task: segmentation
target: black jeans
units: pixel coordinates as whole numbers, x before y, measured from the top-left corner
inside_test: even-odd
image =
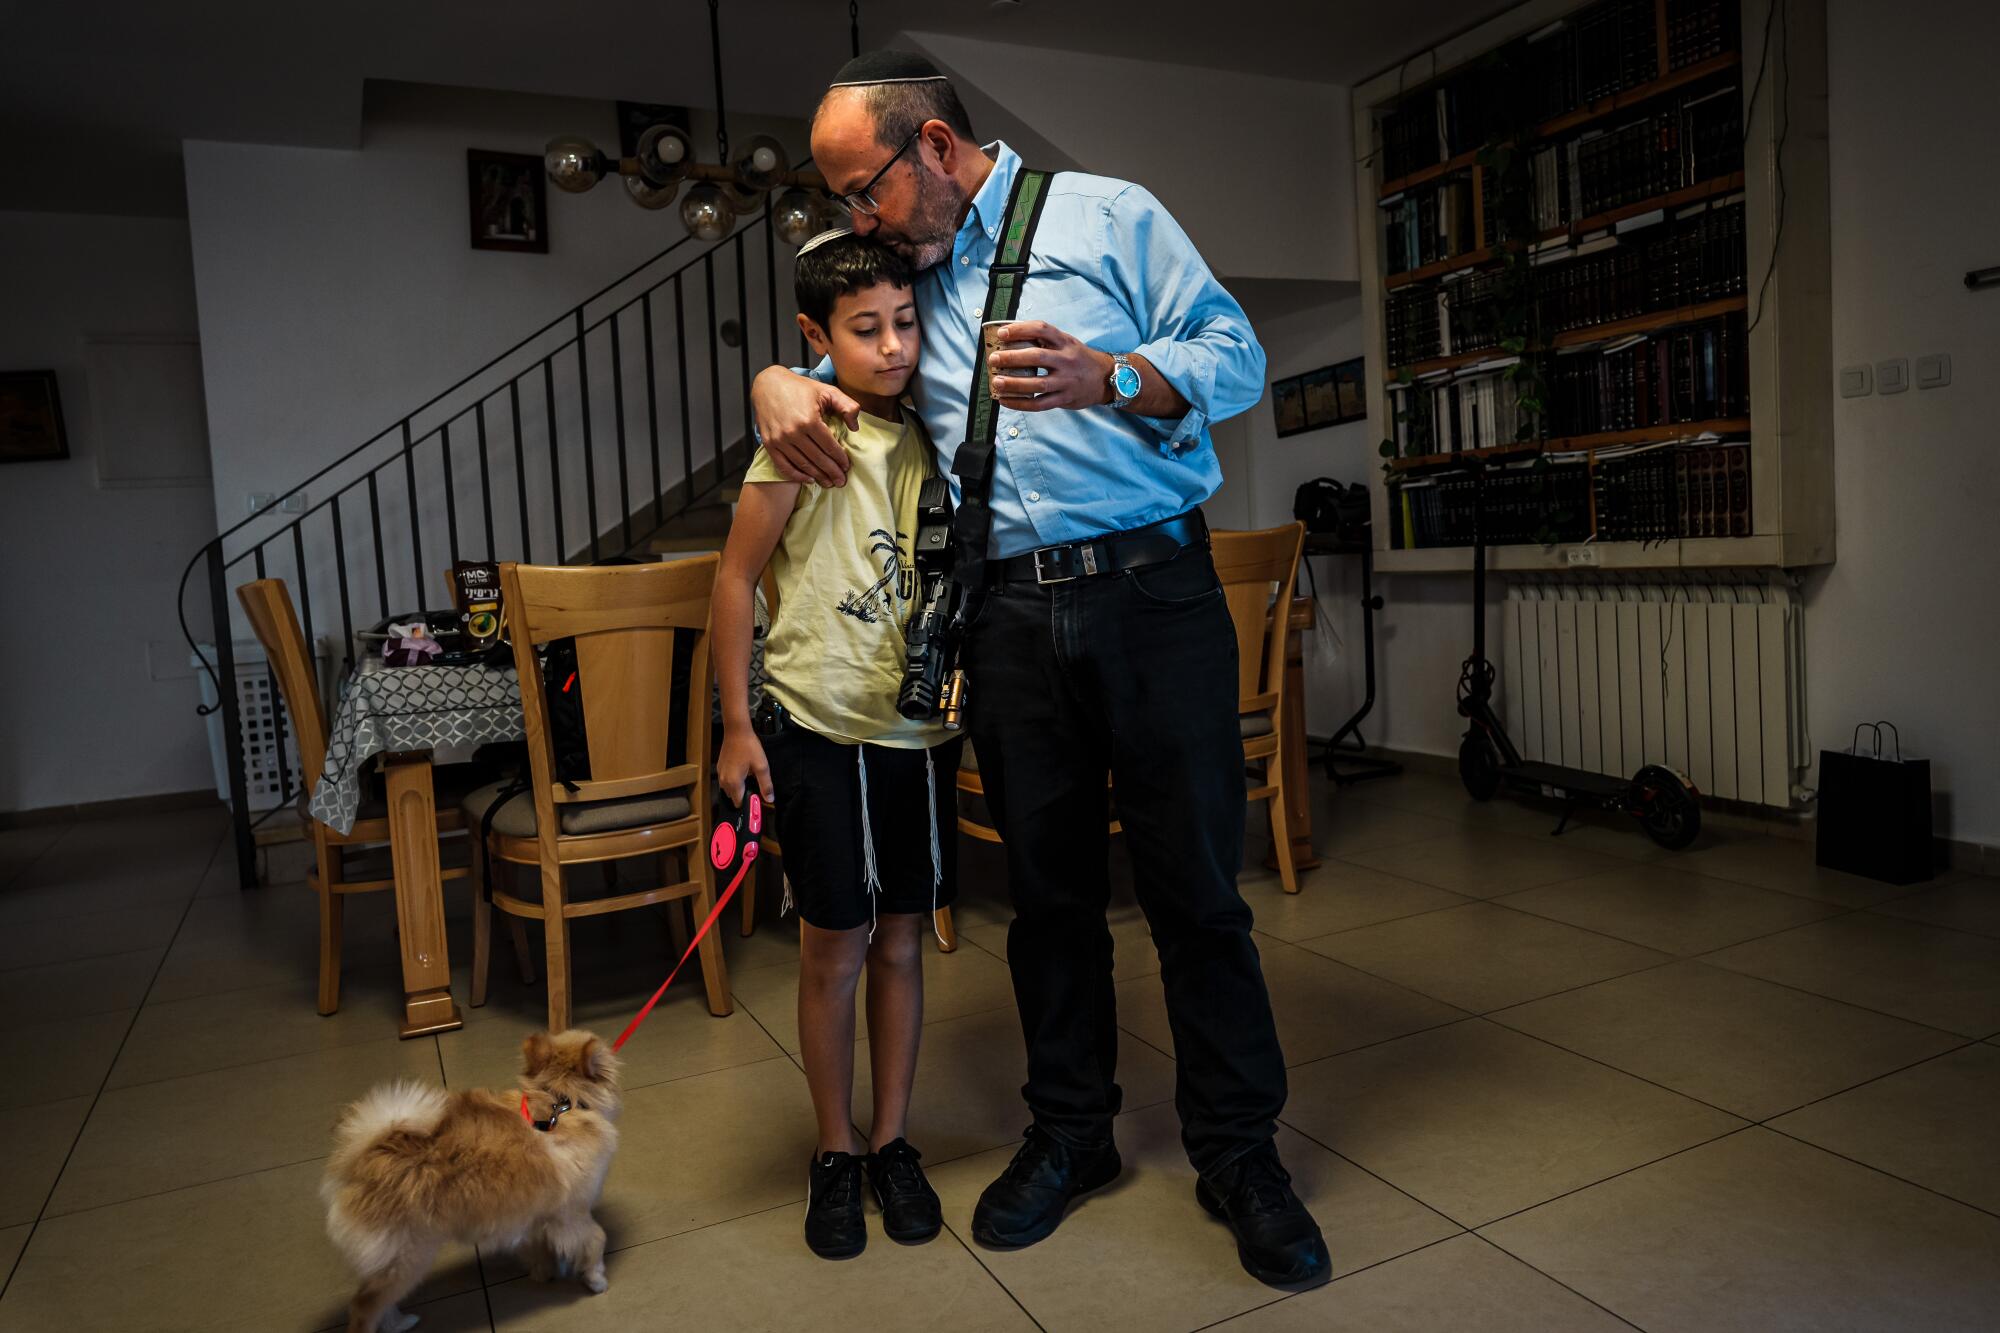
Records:
[[[1108,772],[1134,869],[1137,894],[1159,955],[1177,1063],[1177,1101],[1187,1153],[1198,1171],[1212,1171],[1271,1138],[1286,1095],[1286,1076],[1246,905],[1234,887],[1242,858],[1246,789],[1238,713],[1238,654],[1231,619],[1207,550],[1191,548],[1166,565],[1046,586],[1012,583],[984,595],[967,637],[970,730],[992,817],[1004,840],[1015,913],[1007,951],[1028,1053],[1026,1098],[1036,1123],[1063,1141],[1086,1146],[1107,1140],[1123,1094],[1115,1081],[1117,1042],[1111,939],[1105,920],[1108,892]]]

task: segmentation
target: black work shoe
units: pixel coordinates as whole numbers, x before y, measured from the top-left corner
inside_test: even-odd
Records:
[[[1318,1226],[1290,1186],[1290,1177],[1280,1163],[1275,1147],[1267,1143],[1236,1159],[1213,1175],[1198,1177],[1195,1196],[1205,1211],[1226,1222],[1236,1238],[1241,1265],[1251,1276],[1273,1287],[1323,1283],[1330,1274],[1330,1256]]]
[[[1113,1142],[1094,1149],[1073,1149],[1031,1124],[1023,1144],[1002,1174],[982,1193],[973,1216],[972,1235],[979,1244],[993,1248],[1019,1248],[1041,1241],[1057,1228],[1072,1198],[1110,1183],[1119,1175],[1123,1165]]]
[[[868,1156],[868,1176],[882,1212],[885,1235],[899,1243],[914,1244],[935,1238],[942,1226],[941,1203],[919,1165],[921,1154],[901,1136]]]
[[[866,1233],[862,1197],[863,1159],[850,1153],[829,1151],[814,1159],[809,1166],[809,1197],[804,1229],[806,1242],[815,1254],[828,1259],[844,1259],[860,1254],[866,1245]]]

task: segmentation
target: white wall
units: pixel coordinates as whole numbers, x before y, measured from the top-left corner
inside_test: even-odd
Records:
[[[1021,123],[1079,169],[1140,183],[1161,199],[1198,245],[1213,270],[1226,278],[1355,281],[1348,91],[1344,86],[1012,45],[915,31],[898,37],[928,54],[961,84],[969,107],[990,102]],[[975,127],[986,139],[1001,133],[975,121]]]
[[[1953,362],[1949,388],[1835,401],[1837,564],[1809,584],[1807,626],[1814,742],[1843,747],[1854,723],[1884,716],[1900,724],[1906,748],[1933,758],[1933,788],[1946,794],[1950,837],[2000,845],[2000,700],[1993,688],[2000,651],[2000,548],[1994,532],[2000,501],[2000,291],[1967,292],[1963,272],[2000,263],[2000,181],[1983,164],[2000,132],[2000,113],[1992,99],[1993,52],[2000,47],[2000,9],[1974,0],[1909,0],[1885,23],[1881,7],[1862,0],[1831,0],[1828,12],[1834,357],[1836,366],[1946,351]]]
[[[56,369],[71,454],[68,460],[6,465],[0,475],[0,625],[7,627],[0,659],[0,812],[210,787],[204,725],[195,715],[196,691],[175,619],[172,597],[183,565],[215,528],[208,488],[98,489],[92,464],[97,451],[85,365],[85,336],[105,334],[192,334],[197,326],[187,225],[178,219],[0,212],[0,284],[6,317],[0,320],[0,367]]]
[[[579,196],[548,188],[550,253],[520,254],[470,248],[465,153],[470,147],[537,154],[558,133],[579,133],[616,152],[612,103],[388,84],[371,85],[363,145],[355,151],[199,141],[186,144],[189,206],[213,445],[215,504],[225,526],[244,518],[250,492],[284,492],[607,282],[686,235],[674,208],[649,213],[629,203],[615,179]],[[613,524],[618,512],[607,333],[599,331],[590,345],[599,528]],[[662,289],[654,310],[663,481],[681,473],[671,289]],[[556,371],[564,454],[565,548],[578,550],[589,538],[571,370],[568,360]],[[685,286],[697,465],[710,449],[706,298],[698,270]],[[623,324],[628,453],[635,495],[651,489],[638,325]],[[441,478],[434,445],[420,465],[426,603],[438,605],[446,560]],[[496,419],[489,434],[500,559],[519,556],[512,440]],[[343,503],[357,627],[375,621],[379,609],[367,558],[366,496],[357,490]],[[487,554],[477,500],[479,481],[469,422],[453,429],[462,555]],[[548,450],[538,385],[523,388],[524,440],[537,504],[547,492]],[[417,596],[408,544],[398,531],[386,541],[390,610],[407,610]],[[720,357],[725,443],[741,435],[738,354],[724,347]],[[758,130],[775,133],[796,156],[806,152],[803,124],[737,116],[730,127],[736,143]],[[765,329],[761,228],[746,245],[752,330]],[[316,619],[338,607],[330,567],[310,551]],[[734,269],[722,262],[716,306],[725,319],[736,314]],[[385,526],[405,487],[398,469],[382,478]],[[714,157],[713,122],[697,115],[694,140],[704,159]],[[782,318],[789,316],[789,250],[778,247]],[[536,526],[533,555],[543,561],[556,555],[553,531]],[[566,327],[505,367],[511,374],[570,333]],[[315,505],[355,472],[345,470],[307,493]],[[690,241],[653,275],[696,257],[701,248]],[[331,544],[324,513],[307,526],[319,548]],[[768,340],[752,345],[752,372],[769,361]],[[374,464],[393,451],[393,439],[358,460]],[[251,538],[276,530],[276,518],[251,527]],[[288,556],[270,572],[295,578]]]

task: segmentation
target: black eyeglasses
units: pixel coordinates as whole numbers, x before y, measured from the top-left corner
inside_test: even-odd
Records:
[[[860,188],[844,194],[827,191],[828,196],[851,214],[873,216],[879,212],[879,204],[871,192],[921,133],[922,126],[918,126],[903,142],[883,167]]]

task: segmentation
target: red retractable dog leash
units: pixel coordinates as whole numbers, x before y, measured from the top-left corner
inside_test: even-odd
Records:
[[[752,789],[741,807],[720,796],[720,817],[709,842],[709,859],[716,870],[727,874],[734,865],[734,874],[666,979],[612,1043],[613,1051],[620,1049],[645,1020],[715,924],[759,856],[764,808],[761,797]],[[524,1119],[533,1123],[525,1090],[522,1095],[521,1112]],[[552,1127],[556,1119],[553,1115],[548,1123]]]

